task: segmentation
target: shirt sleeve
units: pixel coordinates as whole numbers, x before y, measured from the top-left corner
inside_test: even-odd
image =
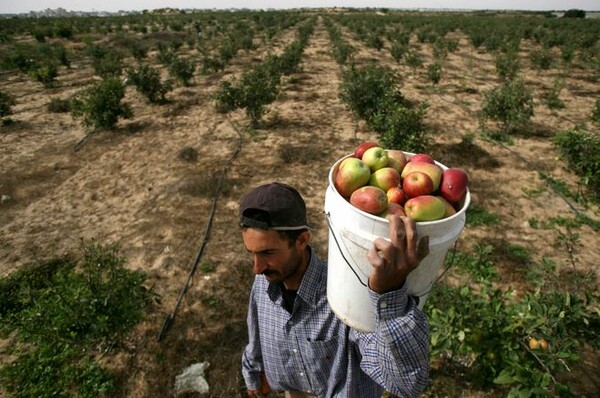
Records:
[[[376,315],[376,331],[372,333],[364,333],[352,330],[353,338],[357,342],[362,357],[360,366],[372,379],[392,394],[404,397],[416,397],[427,387],[429,375],[429,330],[427,316],[417,308],[417,302],[415,298],[407,294],[407,288],[406,283],[401,289],[380,295],[370,290],[370,295],[373,301]]]
[[[249,341],[242,354],[242,374],[247,388],[255,390],[261,387],[261,378],[260,374],[263,370],[262,353],[260,342],[259,333],[257,307],[254,292],[255,287],[253,287],[250,298],[247,319]]]

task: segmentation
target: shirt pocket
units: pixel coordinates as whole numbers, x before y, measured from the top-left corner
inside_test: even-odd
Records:
[[[332,378],[332,370],[334,373],[339,365],[339,360],[340,350],[338,336],[325,340],[312,340],[307,337],[301,339],[300,346],[305,369],[309,377],[310,382],[315,393],[319,395],[324,394],[328,389],[329,384],[336,382]]]

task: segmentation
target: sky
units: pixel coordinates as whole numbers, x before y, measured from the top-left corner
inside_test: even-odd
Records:
[[[121,10],[149,10],[166,7],[208,9],[244,8],[263,9],[272,8],[279,9],[305,7],[351,7],[362,8],[366,7],[377,8],[428,8],[491,9],[528,10],[556,10],[579,9],[588,11],[600,10],[600,0],[433,0],[308,0],[160,0],[0,0],[0,13],[26,13],[30,11],[39,11],[47,9],[63,8],[69,11],[108,11],[113,12]]]

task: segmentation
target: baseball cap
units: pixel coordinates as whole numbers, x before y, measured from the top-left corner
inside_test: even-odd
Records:
[[[244,227],[254,227],[263,229],[282,230],[293,230],[308,229],[305,202],[297,190],[289,185],[276,182],[258,186],[244,196],[241,202],[239,210],[240,221],[240,225]]]

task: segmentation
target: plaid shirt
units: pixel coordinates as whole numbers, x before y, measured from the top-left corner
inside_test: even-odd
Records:
[[[275,390],[303,391],[320,397],[367,398],[380,398],[384,389],[400,397],[414,397],[424,390],[428,382],[429,363],[428,358],[428,322],[426,316],[418,309],[415,299],[406,293],[406,287],[380,295],[370,291],[376,311],[377,328],[375,333],[363,333],[352,329],[341,322],[333,313],[326,299],[327,263],[319,260],[311,248],[311,258],[297,295],[291,315],[284,309],[280,285],[270,284],[263,275],[256,276],[251,293],[247,320],[248,324],[249,342],[244,351],[242,361],[242,372],[247,388],[256,389],[260,386],[260,372],[265,372],[270,386]]]

